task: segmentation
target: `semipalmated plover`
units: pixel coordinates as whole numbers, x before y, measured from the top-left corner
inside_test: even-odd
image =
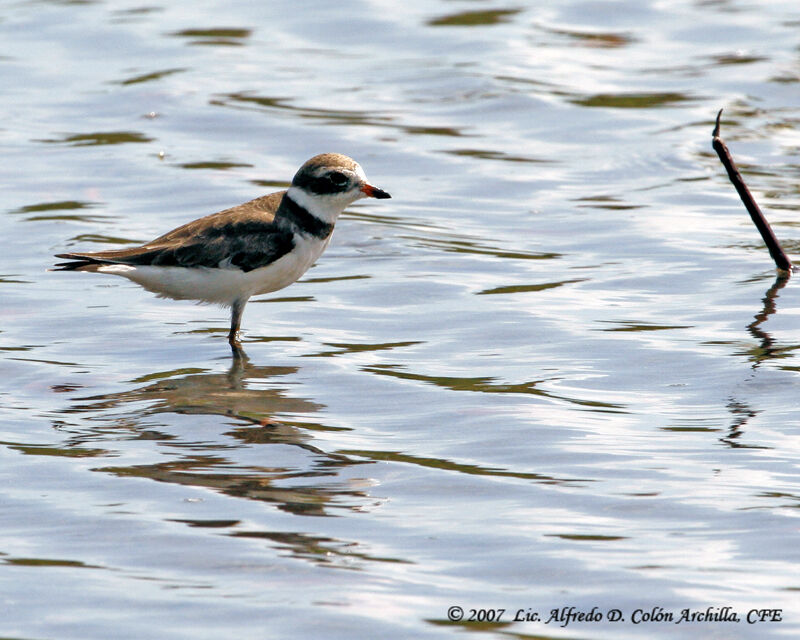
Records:
[[[131,248],[93,252],[73,252],[55,255],[71,261],[56,264],[56,270],[94,272],[124,276],[161,297],[196,300],[231,307],[231,324],[228,339],[235,352],[239,345],[238,334],[244,308],[250,296],[277,291],[296,281],[311,267],[328,245],[337,218],[348,205],[364,197],[391,198],[388,193],[368,183],[360,164],[342,154],[328,153],[312,157],[296,173],[288,190],[270,194],[185,224],[143,245]]]

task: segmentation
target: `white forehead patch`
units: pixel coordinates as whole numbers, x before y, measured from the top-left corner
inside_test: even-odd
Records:
[[[361,181],[366,181],[366,176],[361,166],[354,162],[354,166],[352,169],[341,167],[321,166],[314,170],[313,175],[316,177],[321,177],[334,170],[346,174],[355,174]]]
[[[361,167],[358,163],[355,163],[355,167],[354,171],[357,176],[363,181],[366,182],[366,177],[365,173]]]

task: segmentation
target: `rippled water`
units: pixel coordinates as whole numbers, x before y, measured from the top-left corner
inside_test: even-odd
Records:
[[[1,636],[19,638],[439,638],[471,632],[495,638],[795,637],[800,633],[798,511],[800,293],[795,279],[780,279],[710,146],[714,115],[724,107],[722,134],[789,253],[797,256],[800,201],[800,9],[790,1],[504,3],[461,1],[147,4],[56,0],[7,2],[0,7],[2,250],[0,254],[0,447],[3,507],[0,511]],[[244,315],[245,361],[233,362],[225,339],[229,317],[223,309],[157,299],[128,282],[85,274],[45,272],[57,251],[114,247],[150,239],[183,222],[283,187],[305,158],[330,150],[352,155],[393,200],[359,202],[340,220],[331,246],[315,268],[290,289],[251,301]],[[684,609],[705,614],[709,607],[721,618],[729,606],[741,621],[676,622]],[[601,612],[601,621],[556,621],[552,609]],[[747,623],[753,609],[781,609],[781,622]],[[495,620],[469,623],[470,609],[491,610]],[[465,610],[464,621],[447,619],[454,605]]]

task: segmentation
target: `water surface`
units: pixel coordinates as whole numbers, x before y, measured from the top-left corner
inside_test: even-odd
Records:
[[[195,3],[191,5],[38,1],[8,2],[0,10],[3,143],[0,274],[0,396],[2,636],[18,638],[441,638],[476,632],[488,638],[795,637],[800,630],[797,566],[800,303],[796,279],[780,279],[710,146],[714,115],[724,107],[722,134],[790,255],[797,256],[800,45],[796,2],[568,2],[564,3],[372,2]],[[250,302],[243,318],[245,361],[231,360],[224,309],[156,299],[129,282],[85,274],[45,272],[56,252],[124,246],[149,239],[187,221],[285,186],[304,159],[326,150],[352,155],[393,200],[357,202],[341,219],[328,252],[297,285]],[[634,611],[674,613],[732,607],[741,622],[632,622]],[[545,622],[554,608],[621,610],[625,622]],[[498,623],[448,620],[452,608],[506,610]],[[748,624],[744,618],[751,609],[782,609],[782,622]],[[541,618],[512,621],[519,609]]]

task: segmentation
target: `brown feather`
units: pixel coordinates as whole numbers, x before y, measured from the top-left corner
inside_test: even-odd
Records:
[[[141,246],[92,252],[56,253],[56,257],[76,261],[56,264],[56,270],[71,271],[97,271],[97,267],[104,264],[154,265],[191,267],[200,266],[214,267],[227,258],[232,258],[234,264],[247,271],[269,263],[291,250],[293,245],[291,235],[287,230],[274,224],[275,214],[281,203],[286,192],[282,191],[267,195],[187,223]]]

